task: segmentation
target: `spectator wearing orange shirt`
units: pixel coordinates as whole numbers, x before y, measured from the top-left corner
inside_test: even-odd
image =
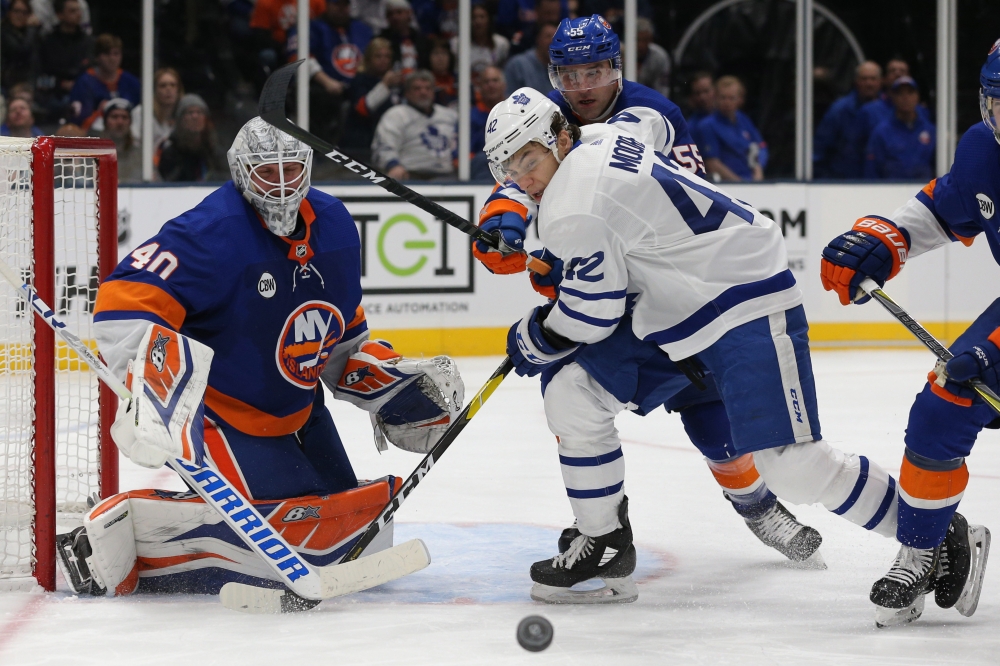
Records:
[[[297,0],[258,0],[250,19],[250,28],[255,29],[267,30],[270,34],[270,38],[276,45],[285,45],[288,30],[297,25]],[[309,19],[312,20],[318,17],[324,12],[326,5],[325,0],[309,0]]]

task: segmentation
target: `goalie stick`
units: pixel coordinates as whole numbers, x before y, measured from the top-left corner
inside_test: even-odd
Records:
[[[387,504],[341,561],[340,566],[363,565],[371,556],[358,559],[363,551],[387,524],[401,505],[427,474],[512,369],[514,364],[506,356],[502,363],[476,395],[465,407],[405,481],[400,490]],[[311,608],[310,602],[292,597],[280,590],[257,587],[239,583],[227,583],[222,589],[222,601],[227,607],[251,613],[295,612]]]
[[[942,361],[947,362],[954,357],[951,351],[934,338],[922,325],[917,322],[900,306],[883,291],[874,280],[868,278],[860,283],[860,290],[866,293],[882,305],[886,310],[909,330],[933,353]],[[980,380],[975,379],[966,383],[1000,416],[1000,398]],[[856,294],[855,300],[862,294]]]
[[[271,73],[264,85],[258,102],[258,113],[263,120],[306,144],[335,163],[425,211],[467,235],[507,254],[515,251],[503,244],[499,231],[491,235],[453,212],[386,175],[342,152],[338,148],[291,122],[285,115],[285,109],[288,87],[298,67],[305,61],[300,60],[285,65]],[[546,263],[525,253],[527,269],[542,275],[548,274],[552,267]]]
[[[368,556],[360,561],[314,568],[304,561],[246,498],[209,464],[198,465],[182,459],[168,459],[167,464],[210,506],[220,514],[226,523],[281,579],[299,598],[284,601],[312,607],[321,600],[373,587],[425,568],[430,562],[430,556],[423,542],[417,539]],[[131,392],[90,349],[56,317],[54,312],[28,284],[24,283],[5,261],[0,260],[0,273],[30,305],[42,321],[53,329],[122,400],[132,400]]]

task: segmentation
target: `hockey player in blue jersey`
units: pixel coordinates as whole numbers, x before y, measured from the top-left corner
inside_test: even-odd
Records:
[[[678,107],[653,89],[622,79],[621,47],[617,35],[599,15],[562,21],[550,47],[550,78],[555,90],[547,95],[564,116],[582,125],[605,122],[628,127],[635,117],[627,109],[648,109],[667,118],[673,130],[671,159],[690,172],[704,175],[704,166]],[[752,455],[735,456],[727,416],[711,375],[703,380],[704,389],[693,387],[669,398],[664,405],[667,410],[678,412],[689,437],[705,457],[708,467],[739,515],[762,542],[797,562],[812,558],[820,566],[821,558],[816,552],[823,540],[816,529],[801,524],[771,493],[755,469]],[[602,386],[622,396],[633,396],[634,388],[621,383],[623,365],[641,365],[660,353],[655,344],[638,341],[626,325],[613,338],[581,350],[578,360]],[[480,224],[485,231],[499,230],[508,246],[522,248],[528,225],[536,215],[537,202],[510,182],[498,186],[480,212]],[[524,255],[493,252],[482,242],[473,244],[473,253],[493,272],[500,274],[525,271]],[[634,413],[645,414],[665,403],[653,394],[635,402]],[[543,295],[555,299],[555,288],[551,280],[532,276],[532,284]],[[565,531],[561,550],[580,533],[572,528]],[[636,384],[647,384],[637,369],[631,376]],[[670,370],[686,381],[683,372],[667,360]],[[487,141],[494,139],[496,134],[487,133]],[[555,258],[547,254],[543,257],[551,261]]]
[[[897,539],[903,544],[890,571],[870,591],[881,624],[898,624],[913,621],[921,615],[926,595],[933,591],[936,604],[969,616],[976,610],[990,544],[990,533],[984,526],[972,525],[956,510],[970,478],[965,461],[982,429],[1000,427],[998,416],[968,388],[967,380],[978,378],[995,391],[1000,390],[1000,300],[995,301],[951,346],[954,359],[936,364],[910,410],[900,475]],[[995,202],[1000,201],[1000,39],[993,46],[980,73],[982,122],[970,127],[960,141],[950,173],[932,180],[889,218],[865,216],[850,231],[834,239],[823,252],[821,275],[824,288],[835,291],[844,305],[869,301],[858,286],[867,277],[882,285],[901,271],[908,259],[955,241],[968,245],[982,232],[996,260],[1000,263],[1000,243]]]
[[[312,149],[255,117],[240,130],[228,154],[233,180],[206,197],[197,207],[163,225],[159,233],[127,256],[99,289],[94,319],[99,350],[113,372],[124,379],[131,374],[150,385],[149,377],[186,363],[192,379],[173,388],[192,421],[193,447],[263,512],[310,563],[320,566],[337,562],[399,487],[394,477],[359,484],[324,400],[323,382],[335,396],[369,411],[381,447],[386,439],[405,450],[427,452],[460,408],[464,388],[454,363],[446,357],[415,361],[402,358],[387,342],[370,340],[361,300],[359,236],[353,220],[340,200],[310,188]],[[83,528],[59,537],[59,553],[69,581],[77,592],[127,594],[137,589],[217,592],[224,583],[235,579],[273,585],[276,576],[221,521],[221,517],[193,494],[134,491],[103,500],[86,515]],[[132,402],[122,404],[111,434],[124,454],[139,465],[156,468],[183,449],[140,417],[156,406],[146,392],[136,391]],[[167,342],[185,339],[197,353],[182,361]],[[377,547],[391,545],[390,533]]]
[[[539,202],[538,231],[542,242],[563,261],[556,301],[531,309],[508,333],[507,350],[519,374],[549,376],[544,398],[546,418],[557,443],[566,491],[580,531],[565,552],[531,566],[532,598],[555,603],[634,600],[639,594],[631,577],[636,561],[625,495],[621,444],[614,426],[615,416],[636,400],[602,384],[580,360],[585,349],[613,338],[630,319],[633,336],[658,348],[643,366],[635,397],[667,402],[710,373],[722,399],[730,428],[729,446],[737,458],[751,453],[761,479],[777,496],[797,504],[818,503],[853,523],[885,536],[896,535],[896,481],[869,458],[837,450],[822,440],[801,290],[790,272],[780,225],[667,159],[672,133],[668,120],[650,109],[633,108],[625,112],[633,116],[627,124],[571,126],[555,105],[536,91],[523,89],[491,112],[497,134],[485,146],[497,182],[513,181]],[[597,590],[577,591],[571,586],[598,577],[605,585]],[[691,376],[679,371],[672,359],[683,362]],[[624,365],[621,374],[633,373],[635,365]]]

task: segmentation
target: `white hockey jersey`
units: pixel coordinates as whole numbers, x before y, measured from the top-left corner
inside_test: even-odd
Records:
[[[610,335],[629,306],[632,310],[632,329],[639,338],[654,341],[674,359],[684,359],[710,346],[726,332],[746,322],[799,305],[803,298],[790,270],[780,227],[744,202],[737,201],[699,177],[670,164],[666,157],[674,132],[664,117],[651,109],[630,108],[604,124],[584,126],[580,142],[564,160],[544,192],[538,214],[538,232],[545,246],[564,261],[564,274],[557,301],[545,323],[552,331],[577,342],[594,343]]]

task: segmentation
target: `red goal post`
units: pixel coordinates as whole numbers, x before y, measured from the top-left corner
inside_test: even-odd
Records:
[[[57,342],[53,330],[37,320],[9,284],[0,287],[0,553],[0,590],[39,587],[55,590],[55,534],[78,523],[90,497],[114,495],[118,489],[118,455],[108,433],[116,410],[116,397],[68,347]],[[0,256],[24,277],[74,333],[94,347],[92,316],[98,286],[117,265],[117,159],[113,141],[93,138],[40,137],[33,139],[0,138]]]

